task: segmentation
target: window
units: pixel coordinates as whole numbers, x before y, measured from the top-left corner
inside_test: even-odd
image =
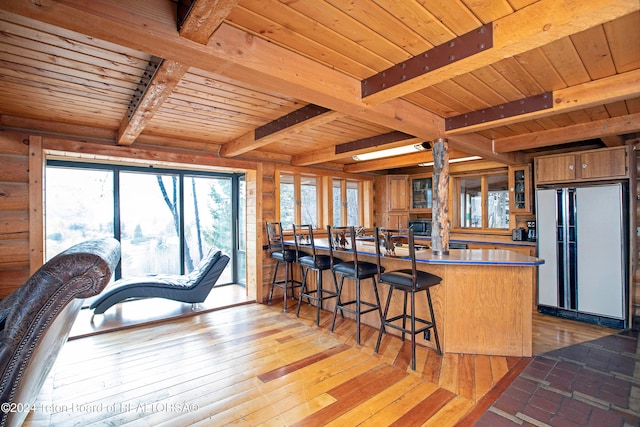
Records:
[[[333,198],[332,196],[333,212],[333,226],[340,226],[343,224],[342,219],[342,208],[343,204],[342,195],[342,180],[333,179],[332,182],[332,190]]]
[[[509,229],[509,206],[508,175],[504,173],[489,174],[470,176],[453,177],[454,189],[454,194],[458,194],[458,199],[454,211],[454,224],[463,229]]]
[[[360,182],[356,181],[343,180],[339,179],[333,179],[332,183],[333,225],[338,226],[342,226],[351,225],[356,226],[361,224],[360,214],[362,201],[360,199]]]
[[[359,183],[354,181],[347,181],[346,199],[347,213],[347,225],[352,226],[356,226],[361,225],[360,217],[359,212],[360,199]]]
[[[318,182],[318,178],[314,176],[292,174],[285,172],[281,172],[279,176],[280,178],[280,191],[279,195],[280,221],[284,230],[292,230],[293,223],[300,224],[310,224],[317,228],[319,225]]]
[[[46,167],[46,190],[45,194],[46,210],[45,216],[46,228],[46,261],[75,244],[85,240],[98,238],[111,237],[115,236],[114,219],[114,171],[106,169],[63,168]],[[81,200],[77,200],[79,195],[83,196]]]
[[[238,268],[238,261],[244,262],[244,239],[240,239],[239,229],[244,230],[244,207],[239,206],[244,199],[239,196],[241,175],[231,174],[195,173],[191,171],[169,170],[56,161],[47,161],[45,179],[45,211],[46,255],[47,259],[80,241],[92,238],[113,236],[121,242],[121,263],[116,272],[116,278],[147,274],[185,274],[191,272],[210,248],[217,248],[229,255],[231,260],[219,283],[245,283],[245,267]]]
[[[292,229],[292,224],[295,223],[295,207],[296,201],[294,189],[294,175],[280,173],[280,182],[279,195],[280,221],[282,224],[283,229]]]
[[[317,228],[318,224],[318,191],[317,180],[315,177],[301,176],[301,193],[300,200],[301,220],[303,224],[310,224]]]

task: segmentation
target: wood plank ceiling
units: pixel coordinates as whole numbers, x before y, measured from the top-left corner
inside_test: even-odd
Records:
[[[231,158],[251,158],[369,173],[430,160],[429,152],[376,162],[354,162],[353,154],[447,137],[454,156],[476,155],[507,164],[523,162],[528,155],[565,147],[613,146],[637,142],[640,130],[640,2],[636,0],[499,0],[484,2],[465,0],[150,0],[142,2],[135,0],[0,0],[0,124],[3,129],[21,128],[101,139],[124,145],[156,145],[203,150]],[[338,146],[356,148],[336,155]],[[186,17],[178,31],[178,16]]]

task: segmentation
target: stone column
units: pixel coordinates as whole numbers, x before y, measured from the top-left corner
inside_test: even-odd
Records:
[[[431,238],[432,250],[435,255],[445,255],[449,254],[449,239],[450,227],[448,215],[449,173],[449,161],[448,140],[445,138],[439,138],[433,141],[433,192],[432,215],[432,234]]]

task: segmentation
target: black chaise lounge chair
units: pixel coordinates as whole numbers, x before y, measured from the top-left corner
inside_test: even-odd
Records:
[[[121,279],[115,282],[91,304],[90,308],[94,310],[94,314],[103,314],[108,308],[124,300],[135,298],[162,298],[194,304],[204,302],[213,287],[228,263],[229,257],[216,250],[211,250],[207,256],[203,258],[197,268],[187,275],[162,275],[135,277]]]

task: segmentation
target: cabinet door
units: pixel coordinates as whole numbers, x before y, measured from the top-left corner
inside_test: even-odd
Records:
[[[387,227],[392,228],[403,229],[408,227],[408,221],[409,215],[406,213],[388,213],[388,220]]]
[[[531,170],[530,165],[522,165],[524,166],[509,167],[509,184],[510,210],[514,213],[531,213]]]
[[[548,183],[568,181],[576,179],[576,155],[561,155],[563,156],[543,157],[536,159],[536,183]]]
[[[399,175],[397,176],[388,176],[388,183],[387,187],[389,204],[389,211],[408,211],[407,191],[408,181],[408,176],[404,175]]]
[[[585,179],[601,178],[620,177],[625,177],[627,174],[627,162],[626,151],[624,147],[602,151],[587,152],[580,154],[580,178]]]
[[[430,177],[411,178],[410,209],[411,211],[426,212],[431,211],[432,207],[432,178]]]

